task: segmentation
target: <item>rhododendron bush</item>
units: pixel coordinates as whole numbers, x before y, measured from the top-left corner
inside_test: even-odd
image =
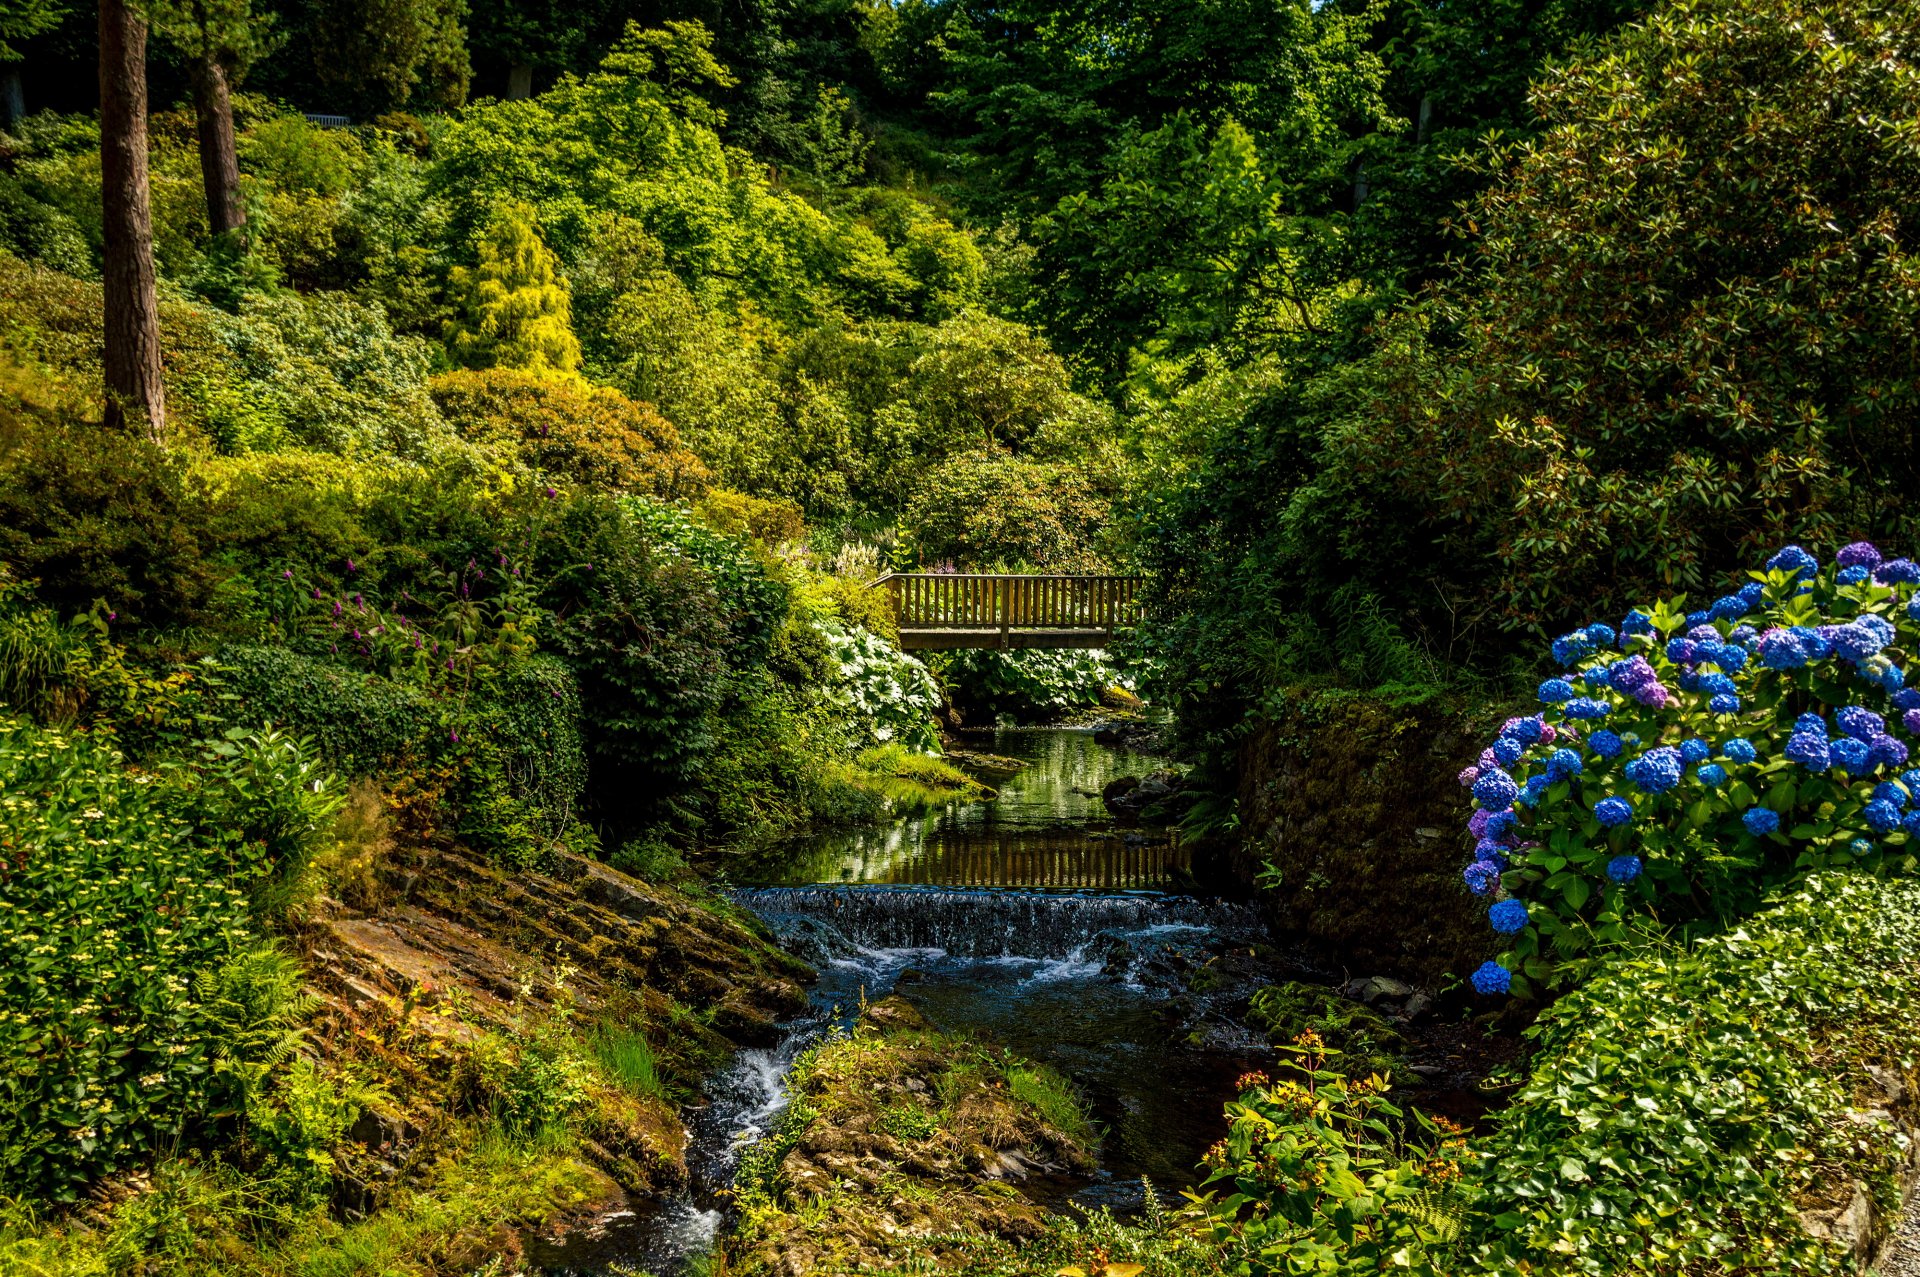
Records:
[[[1474,989],[1488,995],[1562,984],[1581,976],[1599,949],[1645,930],[1714,924],[1750,911],[1768,885],[1820,868],[1847,865],[1878,872],[1910,871],[1920,844],[1920,759],[1910,766],[1910,744],[1920,733],[1920,687],[1908,688],[1906,666],[1920,650],[1920,566],[1855,542],[1825,565],[1796,545],[1776,553],[1740,590],[1688,611],[1684,596],[1561,636],[1551,647],[1561,671],[1539,684],[1540,712],[1510,720],[1460,781],[1473,792],[1473,859],[1462,875],[1469,890],[1490,900],[1488,922],[1509,947],[1473,974]]]

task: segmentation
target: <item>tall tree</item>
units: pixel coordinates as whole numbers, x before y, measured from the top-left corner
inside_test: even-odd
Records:
[[[99,0],[99,75],[102,157],[105,422],[111,428],[144,430],[156,443],[165,437],[165,416],[148,172],[146,53],[147,23],[127,0]]]
[[[240,233],[246,225],[246,208],[240,187],[231,94],[255,59],[268,49],[272,27],[270,15],[256,15],[249,0],[162,0],[152,7],[156,31],[186,58],[193,91],[201,163],[210,227],[216,236]]]

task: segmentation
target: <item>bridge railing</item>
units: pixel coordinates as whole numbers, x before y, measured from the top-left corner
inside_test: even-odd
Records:
[[[901,629],[1078,629],[1110,631],[1134,622],[1140,578],[1120,575],[1029,575],[938,573],[890,573],[877,580],[891,591]]]

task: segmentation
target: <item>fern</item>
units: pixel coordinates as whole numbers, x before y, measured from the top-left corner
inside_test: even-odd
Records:
[[[211,1058],[214,1077],[225,1080],[233,1092],[232,1102],[216,1110],[214,1116],[244,1115],[266,1079],[293,1058],[305,1037],[304,1025],[321,1003],[305,986],[300,965],[272,942],[241,951],[220,966],[203,972],[193,982],[198,1014],[214,1047]]]

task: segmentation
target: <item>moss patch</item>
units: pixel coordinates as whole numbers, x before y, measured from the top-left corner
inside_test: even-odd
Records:
[[[976,1042],[936,1032],[898,998],[872,1006],[853,1033],[829,1038],[802,1055],[789,1078],[790,1107],[775,1134],[750,1154],[735,1185],[741,1223],[725,1247],[729,1273],[838,1273],[896,1267],[910,1256],[941,1265],[991,1243],[1023,1242],[1050,1235],[1049,1218],[1017,1186],[1034,1174],[1090,1171],[1096,1134],[1069,1082],[1048,1068]]]

